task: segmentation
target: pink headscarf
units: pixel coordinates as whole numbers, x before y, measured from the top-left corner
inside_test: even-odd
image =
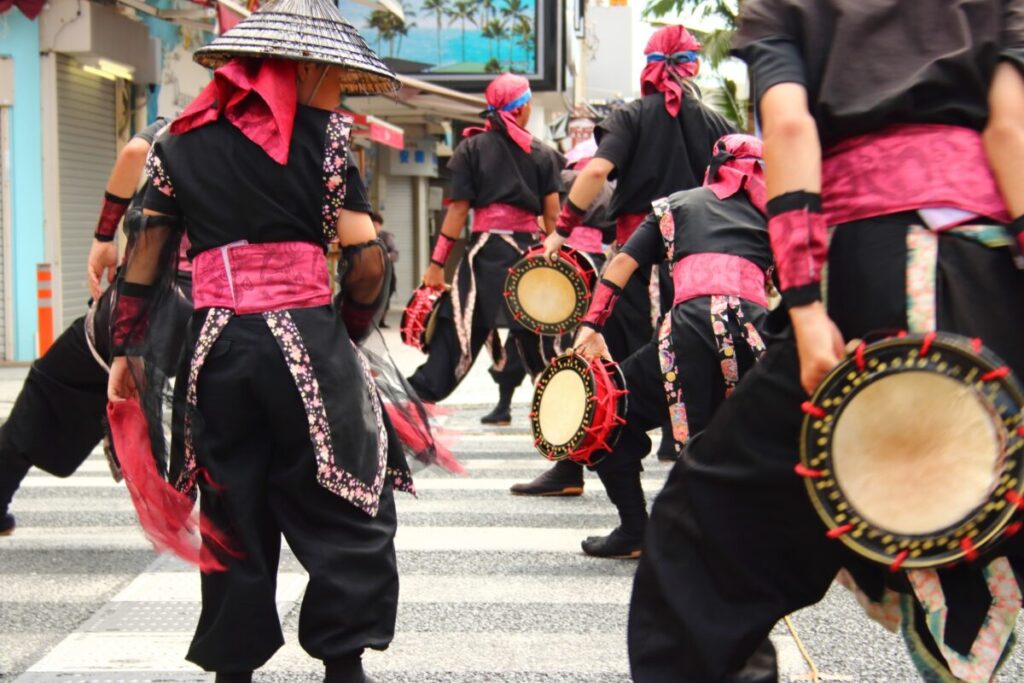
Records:
[[[531,153],[533,136],[519,125],[513,112],[526,105],[532,98],[529,82],[526,78],[506,72],[494,79],[486,88],[485,95],[488,106],[485,126],[468,128],[462,134],[467,137],[483,132],[502,128],[517,145],[527,154]]]
[[[662,28],[653,34],[644,51],[647,56],[647,63],[641,74],[641,91],[643,96],[662,91],[665,95],[665,110],[673,117],[678,115],[684,91],[676,78],[691,78],[699,72],[698,52],[702,45],[681,25],[673,25]]]
[[[223,116],[280,165],[287,164],[297,103],[296,62],[274,59],[233,59],[215,71],[213,79],[200,94],[172,124],[170,130],[171,134],[180,134],[213,122]]]
[[[763,145],[761,140],[752,136],[740,134],[731,134],[723,137],[715,143],[713,157],[705,176],[703,185],[712,190],[718,199],[722,200],[732,196],[742,189],[746,189],[751,203],[764,215],[767,198],[764,173],[760,163],[763,156]]]

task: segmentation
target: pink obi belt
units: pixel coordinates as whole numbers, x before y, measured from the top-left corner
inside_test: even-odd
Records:
[[[742,257],[721,253],[701,253],[688,256],[675,263],[672,270],[675,293],[673,304],[679,304],[694,298],[713,295],[736,296],[755,304],[767,307],[769,303],[766,292],[766,272],[754,263]]]
[[[473,209],[472,233],[499,231],[503,232],[526,232],[530,233],[539,231],[536,214],[516,206],[505,204],[492,204],[487,206]]]
[[[578,251],[590,254],[597,254],[603,252],[602,233],[600,229],[581,225],[576,227],[572,232],[567,241],[568,246]]]
[[[321,246],[304,242],[280,242],[253,244],[238,242],[202,252],[193,259],[193,297],[195,309],[218,307],[229,309],[240,315],[301,308],[309,308],[330,304],[332,296],[326,258]]]
[[[933,124],[892,125],[881,131],[844,140],[826,151],[822,169],[822,202],[827,224],[836,225],[883,215],[926,208],[953,208],[990,218],[1008,224],[1010,218],[989,166],[980,133],[963,127]]]

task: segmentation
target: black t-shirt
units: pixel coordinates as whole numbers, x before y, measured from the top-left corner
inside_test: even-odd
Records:
[[[450,198],[454,201],[469,201],[472,208],[479,208],[494,204],[509,204],[538,215],[543,214],[543,198],[550,194],[560,192],[561,186],[559,174],[563,164],[561,155],[537,141],[533,140],[531,153],[527,154],[502,131],[487,131],[464,139],[457,147],[447,166],[453,172]]]
[[[146,192],[144,207],[158,212],[182,216],[191,243],[190,258],[203,251],[241,240],[256,243],[298,241],[325,244],[323,209],[328,198],[324,175],[324,161],[328,140],[329,112],[300,105],[296,112],[288,163],[280,165],[224,118],[180,135],[167,135],[153,146],[158,170]],[[346,171],[345,192],[341,204],[345,209],[368,213],[372,210],[357,167],[349,158]]]
[[[765,217],[751,204],[745,192],[739,192],[721,201],[709,188],[701,187],[672,194],[668,199],[676,228],[674,250],[670,262],[675,263],[688,256],[703,253],[724,253],[748,259],[766,271],[772,265],[772,255]],[[658,219],[651,213],[630,238],[622,250],[644,267],[663,261],[666,255]]]
[[[610,178],[619,180],[610,205],[612,216],[649,211],[651,202],[674,192],[699,187],[710,162],[714,143],[723,136],[736,131],[726,120],[703,104],[695,93],[686,90],[678,116],[673,118],[666,112],[663,93],[647,95],[618,109],[598,125],[595,132],[599,147],[595,156],[609,161],[616,166]]]
[[[930,123],[956,125],[981,130],[988,118],[987,95],[996,63],[1005,58],[1024,70],[1024,0],[750,0],[744,4],[733,52],[751,65],[756,101],[773,85],[789,82],[805,85],[823,145],[899,123]]]

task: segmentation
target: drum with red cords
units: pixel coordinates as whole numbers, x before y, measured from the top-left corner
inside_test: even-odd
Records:
[[[566,246],[561,247],[558,260],[545,259],[543,245],[528,250],[523,258],[510,269],[505,283],[504,296],[513,319],[538,335],[560,336],[574,330],[587,312],[593,290],[597,280],[597,272],[591,259],[585,254]]]
[[[805,403],[798,474],[803,476],[813,505],[829,529],[827,533],[864,557],[889,566],[891,570],[945,567],[962,560],[971,561],[1022,526],[1018,513],[1024,506],[1024,391],[1008,366],[978,340],[945,333],[897,337],[859,346],[827,376],[810,400]]]
[[[421,284],[413,293],[402,315],[400,326],[401,340],[407,345],[427,353],[435,330],[439,310],[444,297],[450,296],[447,290],[429,287]]]
[[[553,461],[568,459],[589,466],[595,465],[603,459],[617,442],[627,409],[627,391],[624,378],[617,364],[609,360],[597,358],[589,359],[580,354],[570,352],[556,357],[537,379],[530,417],[535,446],[542,455]]]

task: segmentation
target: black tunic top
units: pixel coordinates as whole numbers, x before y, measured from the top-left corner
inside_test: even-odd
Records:
[[[666,112],[663,93],[647,95],[618,109],[596,127],[595,133],[599,146],[596,156],[614,164],[615,169],[609,178],[619,180],[610,205],[611,216],[617,217],[625,213],[649,212],[651,201],[678,191],[700,186],[712,156],[713,145],[722,136],[736,131],[726,120],[703,104],[693,92],[686,90],[678,116],[673,118]]]
[[[447,167],[453,172],[450,198],[454,201],[469,201],[471,207],[478,208],[498,203],[512,205],[538,215],[543,214],[543,197],[560,191],[561,186],[559,175],[561,167],[560,156],[534,139],[531,154],[527,154],[503,132],[487,131],[464,139],[457,147]]]
[[[749,201],[744,191],[720,201],[706,186],[676,193],[668,197],[676,227],[674,250],[670,262],[675,263],[688,256],[703,253],[724,253],[748,259],[766,271],[772,265],[772,256],[765,218]],[[660,232],[659,221],[652,213],[644,221],[621,250],[636,260],[642,268],[663,261],[666,255],[665,244]]]
[[[988,117],[987,95],[997,61],[1007,59],[1024,69],[1024,0],[749,0],[744,6],[733,52],[751,65],[757,101],[773,85],[789,82],[805,85],[823,145],[899,123],[931,123],[957,125],[981,131]]]
[[[168,135],[157,142],[154,148],[162,178],[156,178],[147,190],[144,207],[158,212],[182,216],[191,242],[190,257],[209,249],[242,240],[254,243],[297,241],[325,244],[322,214],[325,200],[324,160],[330,112],[300,105],[296,112],[288,163],[280,165],[224,118],[180,135]],[[345,195],[342,206],[349,210],[370,213],[371,209],[358,169],[350,159],[347,167]],[[157,185],[174,188],[171,197],[158,189]]]

